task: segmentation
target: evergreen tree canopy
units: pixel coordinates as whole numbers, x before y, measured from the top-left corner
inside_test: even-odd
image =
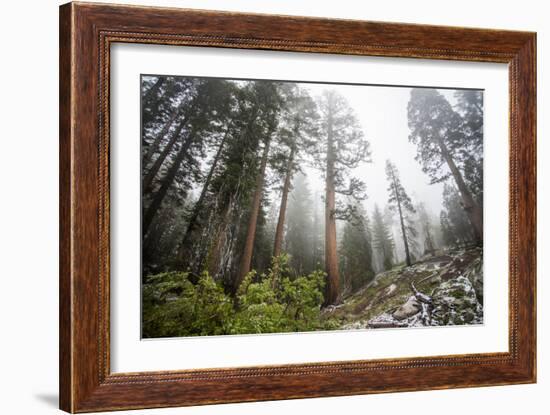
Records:
[[[353,292],[362,287],[371,280],[374,276],[372,248],[372,238],[369,219],[364,209],[361,204],[357,204],[356,208],[357,216],[346,222],[344,227],[343,234],[340,245],[340,265],[343,277],[344,285],[344,290],[349,289]]]
[[[385,221],[381,212],[377,204],[375,204],[373,215],[372,223],[373,245],[380,257],[383,269],[388,270],[392,268],[394,261],[394,257],[393,253],[394,249],[394,243],[390,228]]]
[[[480,203],[480,196],[479,181],[482,177],[482,158],[478,155],[483,153],[479,145],[482,140],[482,133],[479,118],[473,111],[480,107],[475,94],[462,92],[457,94],[458,106],[465,118],[455,111],[445,97],[435,89],[425,88],[414,88],[411,92],[411,96],[408,106],[408,123],[410,130],[409,141],[417,145],[417,154],[416,158],[420,163],[424,172],[431,178],[432,183],[445,181],[452,176],[462,199],[462,205],[467,214],[478,242],[483,241],[483,213]]]

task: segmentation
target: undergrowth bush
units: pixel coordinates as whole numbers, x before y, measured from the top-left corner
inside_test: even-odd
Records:
[[[335,322],[321,318],[320,311],[326,274],[322,271],[316,271],[306,276],[290,278],[291,273],[288,267],[288,256],[282,255],[273,259],[272,266],[266,273],[259,275],[254,271],[248,273],[239,288],[234,298],[226,293],[222,285],[205,272],[201,275],[196,284],[192,283],[185,272],[170,272],[149,276],[142,289],[143,315],[143,338],[212,335],[309,331],[335,328]]]

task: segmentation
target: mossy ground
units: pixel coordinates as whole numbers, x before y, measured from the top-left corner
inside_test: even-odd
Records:
[[[399,265],[388,271],[378,274],[372,282],[346,298],[338,306],[325,310],[322,314],[323,318],[337,320],[342,327],[351,326],[356,327],[358,322],[364,323],[384,313],[390,314],[407,301],[413,293],[411,289],[411,281],[419,291],[431,296],[435,290],[447,281],[463,276],[469,279],[476,290],[477,297],[482,299],[482,249],[477,247],[453,252],[447,252],[421,260],[409,267]],[[473,321],[475,316],[467,309],[464,316],[457,320],[467,324]],[[454,287],[449,294],[459,300],[464,296],[464,291]]]

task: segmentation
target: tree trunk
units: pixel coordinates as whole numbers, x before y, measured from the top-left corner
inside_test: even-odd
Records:
[[[207,261],[208,272],[213,277],[217,276],[221,259],[221,251],[226,242],[225,230],[227,227],[233,204],[233,201],[230,200],[221,215],[222,220],[220,226],[218,227],[209,251]],[[240,139],[244,138],[249,132],[251,127],[255,122],[259,114],[259,107],[257,103],[249,119],[240,135]],[[236,197],[235,193],[232,197]]]
[[[162,180],[161,186],[154,196],[150,205],[143,216],[142,231],[142,235],[146,235],[146,234],[153,219],[161,205],[163,200],[177,173],[184,158],[194,139],[196,131],[191,131],[182,145],[173,163],[165,176]]]
[[[325,222],[325,263],[327,275],[327,283],[325,289],[325,297],[324,306],[335,304],[338,300],[339,292],[339,276],[337,252],[336,224],[335,215],[335,188],[334,177],[335,173],[334,169],[335,157],[333,145],[332,117],[329,113],[328,123],[327,140],[327,156],[326,179]]]
[[[156,82],[145,92],[143,101],[144,105],[144,106],[149,105],[152,98],[158,91],[165,81],[167,79],[163,76],[159,76]]]
[[[463,206],[473,227],[474,232],[477,242],[483,242],[483,215],[482,210],[479,205],[475,201],[465,183],[461,174],[448,151],[445,145],[440,138],[438,141],[441,152],[452,173],[462,198]]]
[[[403,217],[401,205],[399,198],[397,198],[399,216],[400,218],[400,223],[404,245],[406,257],[406,262],[407,266],[411,266],[412,265],[409,248],[406,232],[406,230]]]
[[[143,156],[142,161],[142,168],[145,169],[150,163],[155,152],[157,152],[163,139],[169,131],[171,127],[176,119],[182,112],[183,107],[188,103],[182,102],[173,112],[161,130],[154,138],[148,148],[147,153]],[[187,121],[187,113],[182,122],[184,126]]]
[[[225,243],[226,233],[225,231],[229,220],[231,209],[232,202],[229,202],[226,207],[225,207],[221,216],[222,219],[220,224],[217,228],[213,240],[213,242],[209,250],[207,261],[207,268],[210,275],[215,279],[219,271],[219,264],[221,260],[221,253],[222,247]]]
[[[407,237],[401,205],[401,202],[399,196],[398,189],[396,184],[395,177],[394,173],[392,168],[392,182],[394,189],[395,194],[397,203],[400,222],[405,251],[406,259],[406,263],[408,267],[412,265]]]
[[[203,203],[210,184],[211,180],[216,169],[229,133],[229,125],[225,132],[222,140],[219,145],[208,174],[206,178],[198,200],[195,204],[185,232],[178,250],[177,260],[180,265],[183,261],[185,253],[185,249],[191,235],[196,228],[198,216],[203,208]]]
[[[181,121],[168,142],[159,156],[155,161],[143,179],[142,186],[143,193],[149,190],[158,172],[165,161],[168,155],[173,148],[183,129],[188,121],[188,117],[184,117]]]
[[[257,220],[260,208],[264,179],[268,156],[271,138],[271,133],[269,133],[264,146],[262,157],[260,165],[260,169],[256,178],[256,182],[254,195],[252,203],[245,245],[242,256],[241,264],[234,286],[235,291],[237,291],[246,274],[250,271],[252,260],[252,256],[256,230],[257,224]]]
[[[282,247],[284,228],[287,205],[288,194],[290,189],[290,185],[293,172],[293,162],[295,150],[293,145],[289,157],[285,180],[283,187],[278,221],[276,229],[273,256],[276,257],[280,255]]]

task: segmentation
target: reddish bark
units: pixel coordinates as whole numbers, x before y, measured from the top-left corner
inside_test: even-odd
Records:
[[[265,143],[261,160],[259,171],[256,178],[256,184],[251,209],[246,239],[241,261],[241,265],[235,281],[234,287],[236,291],[246,275],[251,270],[252,256],[254,243],[257,224],[257,220],[260,208],[262,194],[265,174],[271,138],[270,134]]]
[[[280,255],[282,247],[284,228],[287,205],[288,196],[290,188],[291,179],[293,174],[293,167],[295,148],[293,147],[289,156],[289,160],[282,192],[281,202],[280,207],[278,221],[276,229],[274,245],[274,249],[273,256],[276,257]]]

